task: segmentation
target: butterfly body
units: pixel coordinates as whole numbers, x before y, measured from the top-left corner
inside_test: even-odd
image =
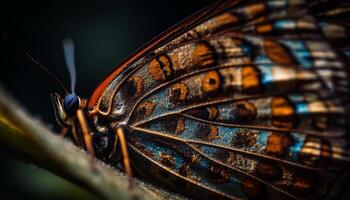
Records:
[[[221,1],[205,9],[162,35],[150,45],[143,48],[109,75],[96,90],[83,109],[88,120],[97,157],[108,162],[115,159],[110,152],[116,140],[114,133],[121,127],[124,131],[132,166],[141,174],[176,191],[198,199],[224,198],[229,199],[336,198],[342,191],[341,185],[347,182],[347,175],[340,176],[348,164],[347,152],[348,144],[346,123],[348,112],[347,104],[349,91],[347,56],[334,47],[347,37],[347,27],[316,17],[317,2],[286,1]]]

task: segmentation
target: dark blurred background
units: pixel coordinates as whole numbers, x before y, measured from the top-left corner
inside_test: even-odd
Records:
[[[15,0],[2,2],[1,21],[2,33],[7,33],[13,37],[33,55],[39,62],[45,66],[68,86],[70,82],[63,55],[62,44],[63,39],[67,37],[74,39],[76,49],[75,56],[77,71],[77,82],[76,93],[83,97],[89,97],[100,81],[124,58],[131,54],[145,43],[165,30],[200,9],[215,1],[213,0],[178,0],[174,1],[158,0],[122,0],[48,1]],[[0,84],[12,94],[31,114],[47,123],[53,129],[57,129],[49,94],[56,92],[63,94],[57,84],[46,74],[26,58],[17,47],[1,39]],[[48,172],[15,159],[12,153],[0,146],[0,196],[15,199],[23,198],[38,199],[56,198],[65,199],[79,197],[85,199],[90,197],[88,192]]]

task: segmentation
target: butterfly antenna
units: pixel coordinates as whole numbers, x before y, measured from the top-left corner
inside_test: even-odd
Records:
[[[68,70],[70,75],[71,85],[71,90],[73,94],[75,92],[76,78],[76,73],[74,57],[74,44],[72,40],[68,38],[63,41],[63,46],[65,59]]]
[[[8,35],[9,34],[4,34],[6,40],[8,40],[15,44],[25,55],[25,56],[37,66],[45,72],[58,83],[63,90],[64,90],[68,95],[69,91],[62,82],[61,80],[60,80],[52,73],[45,67],[35,59],[34,58],[24,47],[13,38]]]

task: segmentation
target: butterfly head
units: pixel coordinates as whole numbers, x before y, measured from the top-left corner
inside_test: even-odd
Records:
[[[74,45],[73,41],[69,39],[65,39],[63,42],[63,47],[66,64],[70,75],[71,83],[71,92],[67,93],[64,98],[62,98],[57,94],[55,94],[51,95],[51,96],[53,103],[57,121],[62,125],[66,125],[69,124],[69,119],[77,115],[76,114],[78,109],[83,109],[83,104],[81,98],[77,95],[76,95],[74,91],[75,89],[76,75],[74,59]]]
[[[66,95],[63,101],[63,108],[67,116],[74,116],[76,112],[80,107],[81,109],[81,99],[74,93]]]
[[[68,94],[63,98],[58,94],[56,93],[51,95],[51,98],[53,103],[55,114],[56,119],[59,123],[60,125],[65,126],[69,126],[70,122],[69,121],[76,116],[76,113],[78,109],[84,109],[84,102],[79,96],[74,93]]]

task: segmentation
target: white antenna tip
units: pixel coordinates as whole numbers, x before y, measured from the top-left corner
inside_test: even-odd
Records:
[[[71,82],[71,92],[73,92],[73,94],[75,90],[76,76],[75,66],[74,57],[74,44],[72,40],[68,38],[67,38],[63,40],[63,46],[66,63],[70,74]]]

